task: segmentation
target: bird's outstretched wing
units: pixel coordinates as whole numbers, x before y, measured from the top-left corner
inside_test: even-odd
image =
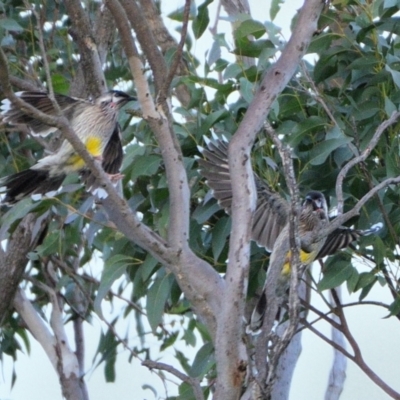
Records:
[[[271,252],[278,236],[288,221],[289,209],[288,203],[278,194],[270,188],[268,184],[255,175],[254,177],[257,190],[257,204],[253,219],[252,238],[257,244]],[[224,138],[213,137],[213,139],[205,138],[206,148],[199,147],[200,152],[204,155],[204,159],[198,159],[201,174],[206,177],[208,186],[213,190],[213,195],[217,199],[219,204],[229,213],[231,208],[232,200],[232,190],[228,159],[228,141]],[[358,240],[361,236],[365,236],[376,233],[382,228],[382,224],[377,224],[367,230],[359,230],[343,227],[338,228],[329,235],[320,251],[315,259],[319,259],[333,254],[342,249],[347,247],[353,242]]]
[[[336,253],[336,252],[349,246],[352,242],[357,241],[360,237],[378,233],[382,229],[383,225],[382,223],[377,223],[370,228],[366,230],[361,230],[344,227],[340,227],[329,234],[323,246],[317,255],[316,259],[320,259],[326,256],[332,255]]]
[[[255,175],[255,181],[257,192],[257,201],[256,210],[253,218],[252,239],[257,242],[260,246],[264,247],[271,252],[276,239],[287,222],[289,211],[287,201],[274,191],[264,182],[260,178]],[[207,178],[207,184],[213,191],[213,195],[217,199],[220,206],[230,213],[232,201],[232,189],[228,158],[228,144],[225,139],[215,138],[211,139],[205,138],[207,148],[200,147],[199,149],[205,158],[197,160],[200,166],[200,170],[202,175]]]
[[[33,135],[45,136],[57,130],[57,128],[47,125],[36,119],[31,117],[18,108],[17,108],[7,99],[2,100],[0,108],[1,112],[1,120],[5,123],[9,123],[13,125],[24,124],[29,127]],[[57,112],[54,107],[52,102],[46,92],[38,91],[23,91],[15,93],[15,94],[27,103],[44,113],[48,115],[56,116]],[[79,102],[88,102],[85,100],[59,94],[55,94],[55,99],[60,109],[68,119],[71,117],[72,107]]]

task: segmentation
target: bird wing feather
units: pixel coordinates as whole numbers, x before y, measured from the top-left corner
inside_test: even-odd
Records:
[[[257,204],[253,219],[252,239],[267,250],[271,251],[276,240],[285,225],[286,225],[289,213],[289,207],[287,201],[274,191],[264,182],[255,175],[255,180],[257,191]],[[232,202],[232,188],[228,158],[228,143],[222,139],[206,139],[206,148],[199,148],[205,159],[197,159],[200,167],[201,174],[206,177],[208,186],[213,190],[213,195],[217,199],[220,206],[230,213]]]

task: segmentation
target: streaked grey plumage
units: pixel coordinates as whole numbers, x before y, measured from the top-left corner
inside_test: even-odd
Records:
[[[117,121],[118,111],[127,103],[136,99],[123,92],[114,90],[98,97],[92,101],[56,94],[55,99],[61,111],[69,121],[73,130],[85,145],[90,154],[95,158],[102,161],[102,166],[107,174],[117,174],[122,162],[122,147],[120,137],[120,128]],[[43,158],[30,168],[4,178],[0,180],[1,190],[6,194],[3,203],[11,204],[31,194],[44,194],[59,188],[67,174],[74,172],[80,172],[88,187],[93,187],[95,180],[93,176],[87,169],[84,162],[77,154],[69,142],[65,139],[58,151]],[[1,111],[1,118],[4,123],[9,123],[13,125],[26,124],[33,135],[45,136],[57,130],[57,128],[49,126],[27,115],[13,105],[9,100],[5,98],[2,102]],[[16,93],[20,98],[41,111],[50,115],[56,115],[56,111],[47,93],[43,92],[25,92]]]

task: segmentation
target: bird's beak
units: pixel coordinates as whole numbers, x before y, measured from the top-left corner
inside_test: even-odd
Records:
[[[306,196],[306,200],[310,203],[312,204],[313,210],[314,211],[323,210],[323,204],[321,199],[313,199],[312,197],[308,196]]]
[[[322,209],[323,208],[322,203],[323,202],[319,199],[312,201],[313,207],[315,211],[318,210]]]

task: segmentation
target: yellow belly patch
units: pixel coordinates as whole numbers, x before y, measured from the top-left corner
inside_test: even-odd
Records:
[[[102,143],[100,138],[98,137],[91,136],[86,140],[85,145],[88,152],[94,157],[99,157],[102,155],[101,150],[101,145]],[[68,164],[73,166],[74,170],[78,170],[82,169],[85,165],[85,163],[79,155],[75,154],[69,158],[68,163]]]
[[[300,250],[300,255],[299,253],[300,261],[302,264],[307,265],[314,261],[315,255],[315,253],[308,253],[302,250]],[[291,258],[291,252],[290,250],[287,254],[282,270],[282,275],[289,275],[291,271],[291,262],[290,264]]]
[[[101,146],[102,142],[100,138],[98,137],[89,137],[86,142],[86,148],[90,154],[94,157],[98,157],[102,155],[101,150]]]

